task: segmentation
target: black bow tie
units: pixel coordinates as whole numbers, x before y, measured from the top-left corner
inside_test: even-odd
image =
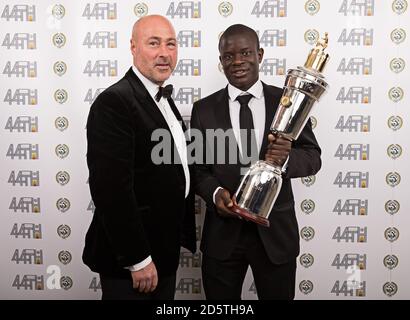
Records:
[[[168,85],[164,87],[161,86],[160,85],[159,90],[155,97],[156,101],[159,102],[161,98],[162,97],[166,99],[170,98],[173,90],[173,86],[169,84],[170,85]]]

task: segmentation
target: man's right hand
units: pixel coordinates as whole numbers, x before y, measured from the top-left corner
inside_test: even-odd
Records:
[[[239,216],[231,212],[230,209],[233,205],[234,204],[231,198],[229,191],[225,189],[221,188],[217,192],[215,196],[215,203],[217,210],[218,214],[223,217],[239,218]]]
[[[157,286],[158,282],[158,277],[156,268],[154,262],[150,262],[147,266],[140,270],[136,271],[132,271],[131,274],[133,281],[133,288],[138,289],[140,293],[141,292],[148,293],[154,291]]]

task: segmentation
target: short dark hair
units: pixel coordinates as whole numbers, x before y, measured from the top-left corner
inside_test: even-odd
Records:
[[[234,24],[229,27],[224,31],[219,40],[218,48],[220,52],[222,41],[231,36],[234,36],[246,33],[254,37],[257,45],[257,49],[261,48],[260,47],[259,38],[256,32],[251,28],[245,25],[241,24]]]

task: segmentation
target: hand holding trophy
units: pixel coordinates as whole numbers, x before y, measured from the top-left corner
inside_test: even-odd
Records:
[[[273,135],[280,136],[291,141],[296,140],[300,134],[309,118],[314,105],[328,88],[328,84],[322,74],[324,68],[329,59],[329,55],[325,52],[328,42],[328,34],[326,32],[325,37],[317,42],[315,47],[310,52],[304,66],[288,70],[285,82],[283,94],[273,120],[270,130]],[[268,218],[281,189],[282,181],[282,167],[271,164],[265,161],[260,160],[253,164],[243,178],[235,195],[236,202],[230,210],[236,214],[245,219],[267,227],[269,226],[269,222]]]

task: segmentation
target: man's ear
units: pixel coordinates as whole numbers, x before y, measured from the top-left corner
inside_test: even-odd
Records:
[[[261,63],[263,58],[264,53],[264,49],[263,48],[259,48],[258,51],[258,57],[259,63]]]
[[[219,60],[222,65],[222,58],[223,57],[219,56]]]

